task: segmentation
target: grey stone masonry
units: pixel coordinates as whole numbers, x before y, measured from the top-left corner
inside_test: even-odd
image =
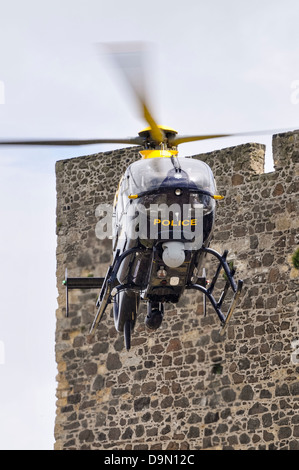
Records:
[[[93,339],[89,337],[88,332],[95,313],[96,291],[70,291],[70,317],[65,317],[65,289],[62,284],[66,267],[70,276],[104,276],[111,260],[111,239],[99,240],[94,230],[99,219],[98,204],[111,204],[121,175],[129,164],[139,158],[138,148],[130,148],[60,161],[56,164],[57,186],[57,278],[58,300],[56,336],[57,384],[57,413],[55,427],[55,449],[150,449],[216,449],[279,449],[299,450],[299,325],[298,314],[299,292],[299,271],[292,266],[291,258],[299,244],[299,131],[273,136],[274,172],[264,174],[264,145],[248,144],[191,157],[203,160],[212,167],[219,192],[226,197],[217,203],[216,227],[211,247],[221,252],[227,248],[237,270],[236,277],[244,279],[244,287],[239,304],[224,337],[219,337],[219,321],[211,307],[203,317],[202,294],[188,290],[177,305],[167,304],[162,327],[151,334],[144,327],[145,306],[141,307],[132,340],[132,348],[128,353],[123,346],[123,338],[116,332],[110,306]]]

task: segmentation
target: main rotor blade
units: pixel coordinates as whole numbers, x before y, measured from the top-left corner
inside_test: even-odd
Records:
[[[142,103],[143,109],[143,115],[145,119],[151,128],[150,133],[152,137],[156,142],[158,144],[162,143],[165,139],[164,135],[160,128],[158,126],[152,115],[147,107],[146,103]]]
[[[186,143],[196,141],[219,138],[225,137],[232,136],[232,134],[214,134],[212,135],[199,135],[181,136],[179,135],[169,139],[169,144],[172,146],[176,146],[182,143]]]
[[[136,98],[141,111],[142,116],[151,128],[150,132],[153,139],[159,144],[165,140],[165,137],[163,133],[159,128],[157,122],[154,118],[148,102],[146,82],[145,78],[146,74],[145,68],[148,61],[148,51],[145,43],[135,42],[125,42],[123,43],[110,43],[100,44],[97,46],[102,46],[108,53],[109,57],[113,60],[117,67],[124,77],[127,83],[133,92],[135,98]]]
[[[15,146],[13,145],[28,146],[76,146],[98,144],[113,143],[137,145],[143,145],[143,139],[139,137],[133,137],[135,138],[113,139],[91,139],[55,140],[0,140],[0,145],[8,145]]]
[[[174,137],[169,139],[169,145],[176,146],[180,144],[185,143],[196,141],[212,139],[227,137],[242,137],[260,135],[271,135],[286,132],[290,132],[290,129],[279,129],[273,130],[274,129],[270,130],[255,131],[235,133],[225,134],[221,134],[199,135],[189,135],[191,136],[178,135]]]

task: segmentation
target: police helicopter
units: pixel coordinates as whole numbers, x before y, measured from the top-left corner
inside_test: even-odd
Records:
[[[89,333],[94,333],[108,306],[112,302],[115,327],[118,332],[123,332],[126,350],[130,350],[131,338],[141,301],[147,303],[147,310],[145,324],[148,329],[155,330],[160,327],[163,319],[165,303],[177,304],[186,289],[202,291],[204,300],[204,315],[206,315],[206,303],[205,298],[209,300],[219,318],[221,327],[220,334],[223,334],[233,313],[242,289],[243,281],[234,279],[235,270],[227,261],[228,250],[221,255],[210,247],[215,219],[216,201],[224,198],[217,194],[216,185],[212,171],[206,163],[190,158],[179,158],[177,148],[179,143],[189,141],[190,137],[179,136],[174,129],[157,125],[151,118],[151,125],[140,132],[134,143],[143,147],[140,152],[141,159],[132,163],[121,177],[114,199],[112,221],[112,240],[113,260],[107,271],[105,278],[73,278],[66,276],[64,281],[67,291],[67,315],[68,313],[68,289],[88,289],[102,286],[96,303],[97,311]],[[205,272],[205,259],[208,254],[216,258],[219,263],[211,282],[207,280]],[[224,272],[226,281],[218,301],[213,294],[220,272]],[[229,290],[233,293],[228,311],[223,313],[222,306]],[[192,139],[211,138],[216,136],[193,136]]]
[[[0,141],[0,145],[33,145],[68,146],[108,143],[139,145],[141,158],[129,166],[121,178],[115,195],[113,207],[112,261],[104,278],[75,278],[66,276],[64,282],[66,289],[66,315],[69,311],[68,294],[69,289],[89,289],[96,288],[100,290],[96,303],[96,312],[89,334],[94,334],[109,304],[112,304],[116,331],[123,333],[126,350],[130,349],[132,335],[141,301],[147,304],[146,327],[151,330],[157,330],[163,321],[165,303],[176,304],[187,290],[201,291],[204,299],[204,314],[206,314],[206,299],[210,302],[220,322],[220,334],[224,333],[237,304],[242,289],[243,281],[234,279],[235,269],[227,260],[227,249],[222,255],[210,247],[214,226],[217,200],[221,200],[222,196],[217,194],[216,184],[210,167],[203,161],[178,156],[178,145],[189,142],[232,136],[251,135],[259,132],[245,133],[180,136],[174,129],[158,125],[151,112],[140,79],[140,73],[136,74],[136,59],[141,57],[126,44],[120,52],[113,50],[113,56],[126,78],[142,110],[142,115],[148,126],[133,138],[71,140],[14,140]],[[216,259],[218,264],[211,282],[206,279],[205,266],[207,254]],[[224,272],[225,282],[218,299],[215,296],[215,288],[220,272]],[[223,313],[223,305],[229,291],[231,295],[229,308]],[[274,131],[259,131],[261,135]],[[137,68],[141,69],[139,62]]]
[[[113,261],[103,282],[97,302],[97,312],[90,330],[91,335],[95,330],[109,303],[113,303],[113,313],[116,330],[124,334],[126,350],[130,349],[131,335],[135,325],[140,303],[145,301],[148,307],[145,322],[148,329],[155,330],[160,327],[163,319],[165,303],[177,304],[186,289],[194,289],[202,292],[205,298],[209,300],[219,318],[223,334],[237,304],[243,284],[242,280],[235,282],[234,277],[235,271],[227,261],[227,250],[221,255],[209,247],[213,232],[215,217],[216,201],[223,198],[217,194],[215,181],[210,167],[205,163],[196,159],[178,157],[177,145],[182,137],[177,136],[177,132],[170,128],[157,126],[156,131],[161,133],[158,141],[153,138],[152,126],[145,129],[138,134],[144,141],[144,149],[140,151],[141,159],[131,164],[122,176],[114,199],[113,212]],[[204,264],[207,253],[218,259],[218,267],[210,284],[206,278]],[[225,272],[226,282],[219,299],[215,299],[213,292],[221,270]],[[229,309],[224,315],[222,305],[230,288],[233,293]],[[77,280],[65,280],[70,285]],[[204,300],[204,314],[206,314],[206,304]]]

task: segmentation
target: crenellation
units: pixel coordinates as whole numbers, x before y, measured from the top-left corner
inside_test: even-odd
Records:
[[[273,153],[274,167],[276,171],[280,171],[293,166],[297,166],[297,177],[298,175],[299,153],[299,130],[292,132],[288,132],[274,135],[272,143]]]
[[[238,184],[255,175],[259,175],[264,173],[265,150],[265,146],[261,144],[249,143],[234,147],[218,150],[204,154],[196,155],[192,157],[204,161],[209,164],[215,176],[216,180],[221,179],[224,185],[227,181],[230,185],[232,177]]]
[[[229,257],[234,260],[238,274],[244,281],[244,289],[237,309],[224,337],[220,337],[218,319],[210,308],[204,318],[201,293],[187,292],[177,306],[167,304],[162,327],[155,332],[148,333],[144,328],[145,305],[140,310],[129,353],[123,347],[123,338],[115,331],[112,313],[109,309],[94,338],[87,334],[94,315],[97,292],[70,291],[70,317],[65,319],[65,292],[62,283],[66,266],[70,276],[104,275],[111,258],[111,240],[98,240],[95,234],[96,208],[100,203],[111,203],[121,175],[130,162],[138,159],[138,149],[130,148],[57,162],[57,273],[58,301],[56,335],[57,385],[57,415],[55,427],[56,449],[215,449],[299,449],[298,414],[299,380],[299,362],[295,353],[299,336],[298,306],[299,302],[298,271],[291,265],[291,255],[298,246],[298,177],[299,131],[273,136],[275,172],[263,174],[265,147],[259,144],[248,144],[194,156],[207,162],[214,172],[219,192],[226,198],[218,203],[215,234],[211,246],[220,251],[229,248]]]

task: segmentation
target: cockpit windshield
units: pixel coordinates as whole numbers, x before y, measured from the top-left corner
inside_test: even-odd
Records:
[[[191,190],[201,190],[214,195],[216,191],[214,177],[208,165],[201,161],[189,158],[176,158],[177,163],[176,167],[171,158],[155,158],[140,160],[133,163],[128,169],[129,182],[131,194],[137,194],[141,192],[147,192],[165,187],[177,183],[179,187],[187,187]]]

